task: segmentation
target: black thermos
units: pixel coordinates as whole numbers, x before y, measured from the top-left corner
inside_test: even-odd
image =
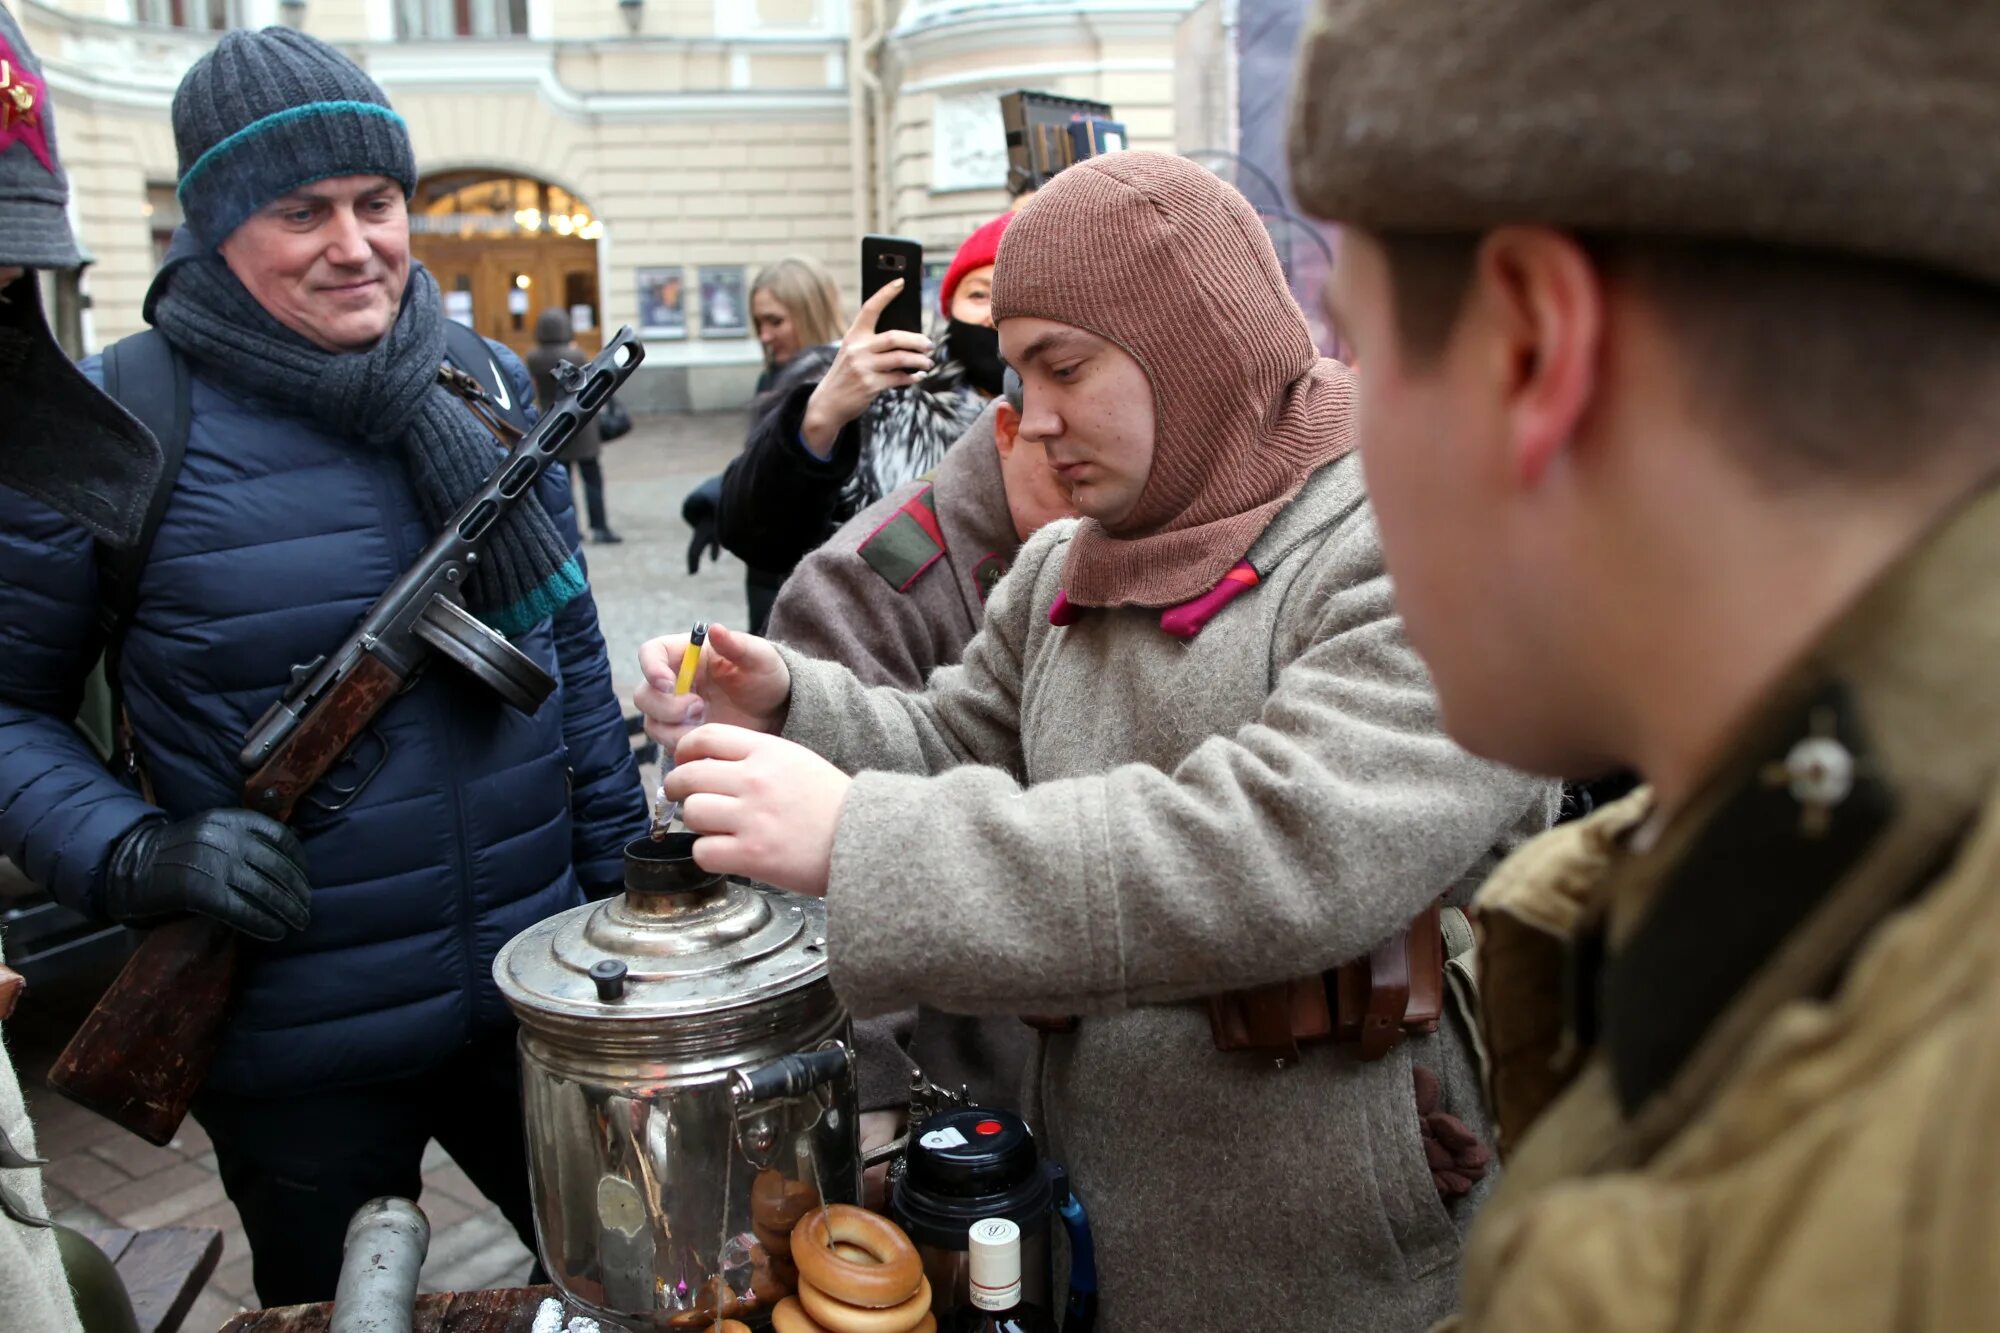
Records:
[[[1017,1224],[1021,1233],[1022,1300],[1052,1315],[1050,1230],[1057,1203],[1069,1196],[1063,1169],[1043,1162],[1026,1122],[1010,1112],[961,1107],[939,1113],[916,1127],[890,1184],[890,1216],[916,1243],[933,1289],[941,1333],[974,1313],[970,1292],[968,1232],[976,1221],[1002,1217]]]

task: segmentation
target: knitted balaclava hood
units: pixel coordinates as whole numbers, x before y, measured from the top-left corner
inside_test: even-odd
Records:
[[[1130,150],[1064,169],[1020,214],[1003,239],[992,298],[996,321],[1033,316],[1080,328],[1117,344],[1138,361],[1151,383],[1157,415],[1153,466],[1134,511],[1114,529],[1085,518],[1070,542],[1064,572],[1064,593],[1072,605],[1168,607],[1213,590],[1312,473],[1351,448],[1351,381],[1344,366],[1317,357],[1303,314],[1290,294],[1267,233],[1247,199],[1209,171],[1174,156]]]

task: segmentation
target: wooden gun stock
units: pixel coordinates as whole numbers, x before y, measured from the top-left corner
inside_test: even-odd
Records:
[[[173,1139],[212,1064],[238,969],[238,932],[206,917],[192,916],[151,929],[61,1054],[47,1077],[56,1090],[155,1144],[165,1146]],[[297,803],[333,765],[402,687],[404,680],[372,654],[362,653],[346,677],[245,786],[246,806],[288,823]]]
[[[158,1146],[170,1144],[213,1060],[239,961],[236,931],[207,917],[191,916],[151,929],[51,1068],[47,1079],[58,1091]]]

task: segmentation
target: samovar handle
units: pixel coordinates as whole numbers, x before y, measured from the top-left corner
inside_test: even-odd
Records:
[[[732,1095],[737,1108],[760,1102],[801,1097],[852,1073],[853,1057],[847,1045],[836,1041],[810,1053],[785,1055],[764,1063],[735,1071],[732,1081]]]

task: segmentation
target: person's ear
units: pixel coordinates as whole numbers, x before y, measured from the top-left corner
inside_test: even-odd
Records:
[[[1004,460],[1010,458],[1016,444],[1020,422],[1020,416],[1006,399],[997,400],[994,422],[994,435],[999,456]]]
[[[1546,227],[1521,226],[1496,229],[1482,241],[1477,263],[1474,299],[1488,329],[1509,430],[1512,470],[1520,484],[1534,486],[1574,437],[1595,393],[1603,345],[1606,298],[1602,280],[1592,259],[1572,236]]]

